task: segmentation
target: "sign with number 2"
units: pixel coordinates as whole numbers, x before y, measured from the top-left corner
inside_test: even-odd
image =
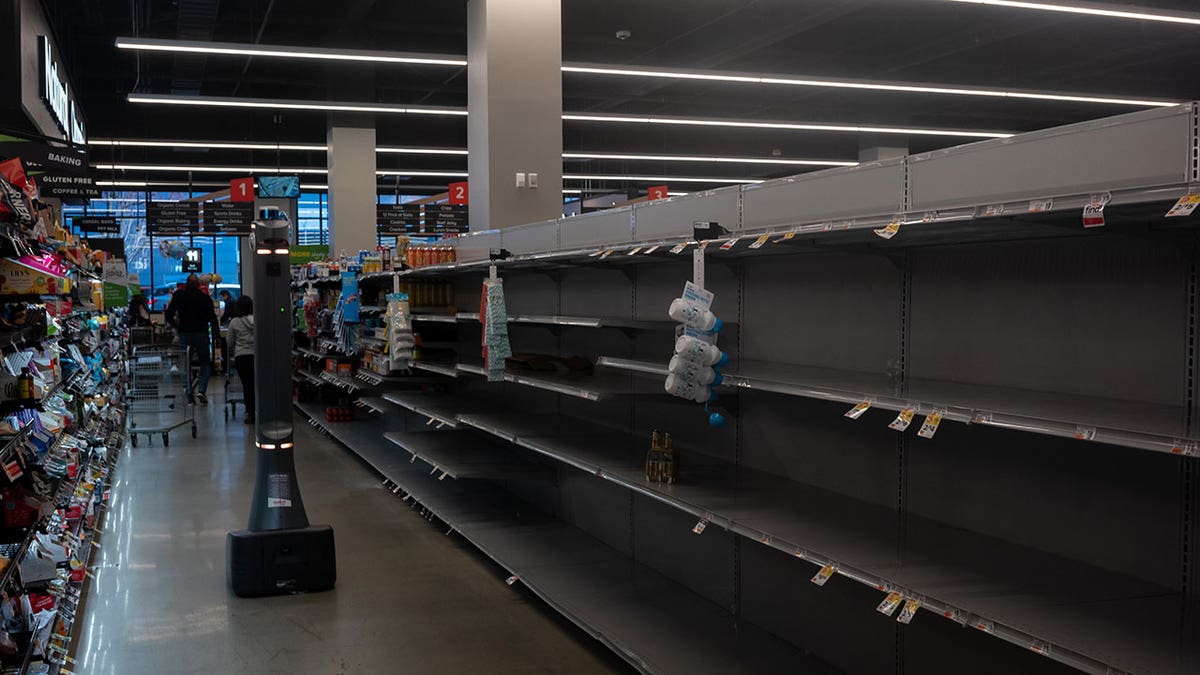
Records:
[[[234,202],[253,202],[255,198],[254,187],[254,178],[242,178],[240,179],[232,179],[230,185],[231,195],[230,200]]]
[[[449,198],[448,196],[448,203],[454,205],[466,205],[469,203],[468,182],[456,182],[450,184],[448,187]]]

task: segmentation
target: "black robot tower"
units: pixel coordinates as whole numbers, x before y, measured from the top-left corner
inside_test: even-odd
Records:
[[[258,296],[254,305],[255,347],[257,477],[247,529],[227,534],[227,576],[230,587],[239,597],[327,590],[334,587],[336,578],[334,535],[330,525],[309,525],[295,474],[290,349],[292,340],[289,259],[290,226],[286,215],[275,210],[270,218],[254,222],[252,232],[254,294]]]

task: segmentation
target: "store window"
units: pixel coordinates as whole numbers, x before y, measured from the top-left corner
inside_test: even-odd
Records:
[[[328,244],[328,199],[326,193],[302,193],[298,201],[297,226],[297,243],[301,245],[313,245]]]

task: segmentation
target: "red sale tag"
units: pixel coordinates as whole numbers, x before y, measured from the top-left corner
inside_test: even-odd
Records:
[[[242,178],[230,180],[230,201],[235,202],[253,202],[255,198],[254,183],[254,178]]]
[[[469,202],[469,197],[468,182],[459,182],[451,183],[448,188],[449,196],[448,203],[454,205],[467,205]]]
[[[660,186],[648,187],[648,199],[653,200],[664,199],[668,197],[668,186],[664,185]]]
[[[3,466],[5,473],[11,481],[15,481],[23,475],[23,471],[17,461],[11,461]]]

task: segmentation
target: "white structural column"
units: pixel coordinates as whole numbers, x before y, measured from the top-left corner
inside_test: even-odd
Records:
[[[373,120],[356,123],[346,123],[333,118],[327,130],[328,164],[330,253],[336,256],[341,250],[351,255],[361,249],[373,250],[376,245],[376,213],[377,195],[376,158],[376,134]]]
[[[561,0],[468,0],[468,132],[470,203],[470,228],[475,231],[512,226],[562,216],[562,145]],[[524,187],[519,187],[518,174],[524,174]]]

